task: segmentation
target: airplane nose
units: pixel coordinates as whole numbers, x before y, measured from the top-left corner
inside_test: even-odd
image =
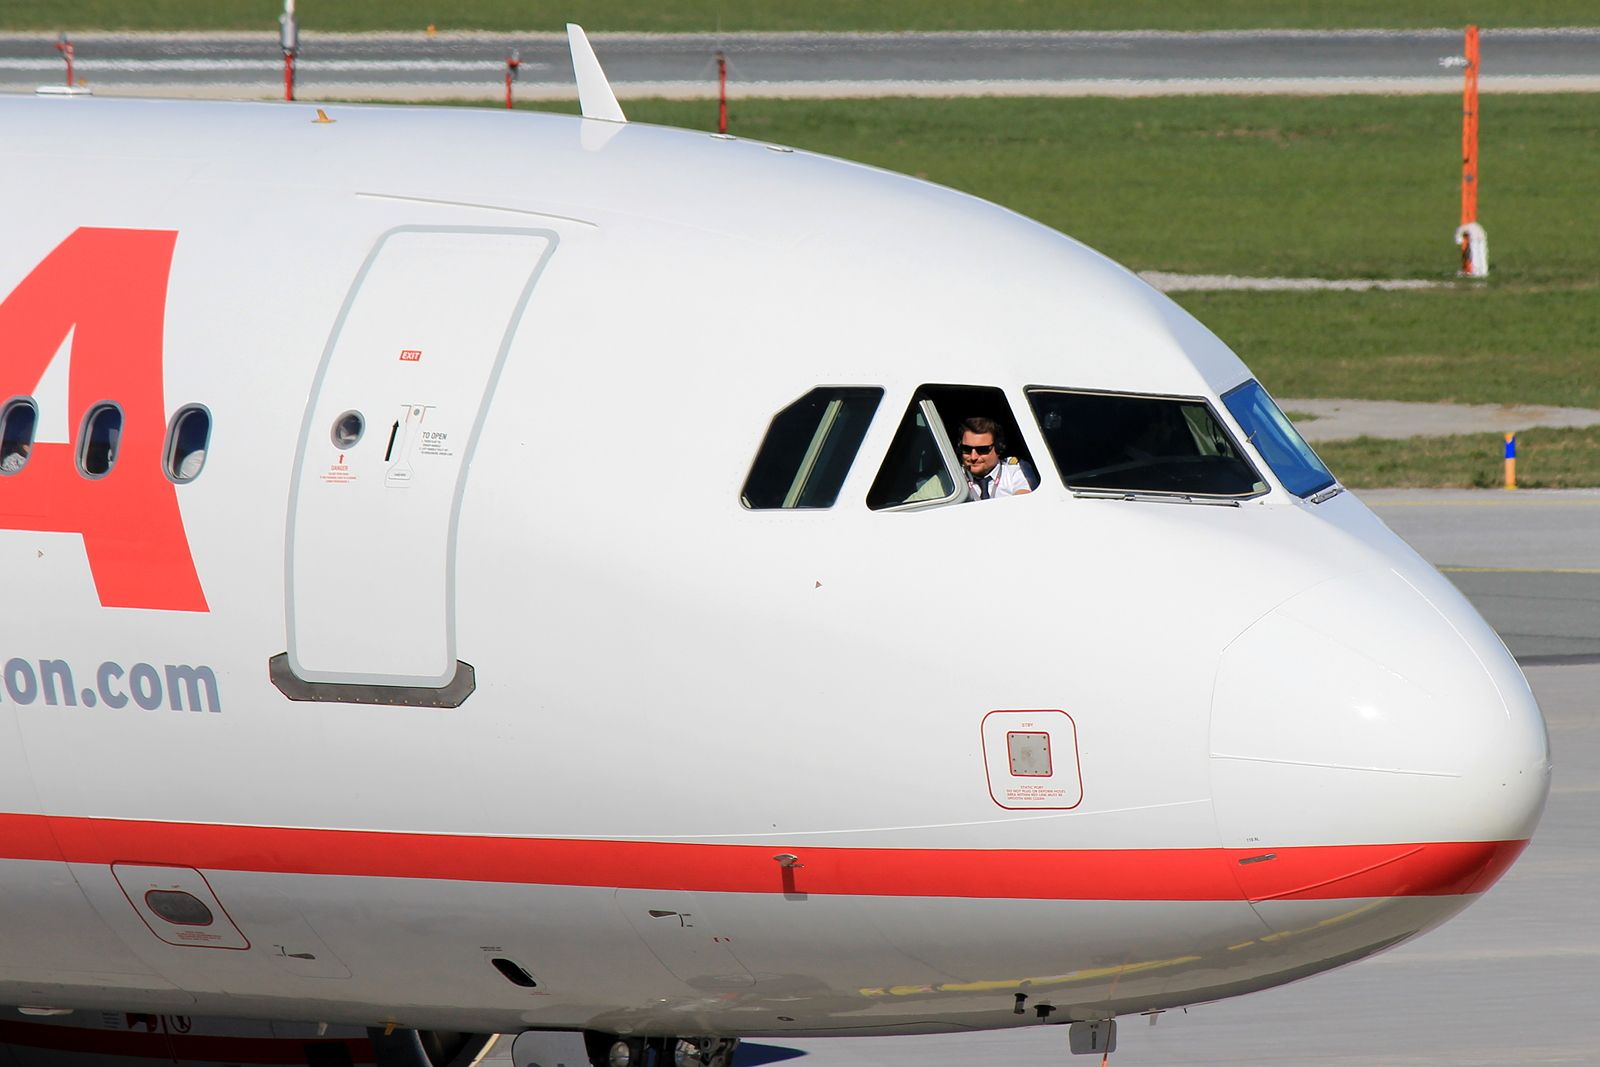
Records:
[[[1233,641],[1220,658],[1212,708],[1211,757],[1214,801],[1225,848],[1291,852],[1339,846],[1383,846],[1347,852],[1319,896],[1386,896],[1392,893],[1477,893],[1503,872],[1533,832],[1548,793],[1550,765],[1545,723],[1526,680],[1502,643],[1467,601],[1435,571],[1408,573],[1387,569],[1330,580],[1306,590],[1264,616]],[[1341,891],[1333,883],[1352,876],[1369,858],[1376,867]],[[1260,863],[1261,878],[1274,866],[1288,874],[1283,864]],[[1247,895],[1255,894],[1240,868]]]

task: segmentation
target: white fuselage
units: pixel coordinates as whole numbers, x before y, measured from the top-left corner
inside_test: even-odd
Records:
[[[1219,397],[1250,374],[1187,313],[1093,251],[1002,209],[910,179],[757,143],[553,116],[452,111],[305,107],[2,99],[0,396],[38,396],[39,444],[27,469],[0,482],[0,683],[0,1002],[498,1031],[581,1027],[617,1033],[921,1032],[1091,1018],[1208,1000],[1270,986],[1365,956],[1437,924],[1475,899],[1527,843],[1549,786],[1544,724],[1514,661],[1466,601],[1347,492],[1313,505],[1279,486],[1234,506],[1075,496],[1050,466],[1025,386],[1201,397],[1226,421]],[[1039,490],[1015,500],[898,512],[863,505],[905,406],[929,382],[1001,388],[1042,471]],[[884,396],[833,508],[748,511],[739,492],[775,412],[820,385],[881,387]],[[118,240],[82,245],[93,283],[20,299],[22,280],[80,229],[170,234],[157,383],[117,370],[122,321],[144,297],[162,238],[138,246],[123,288]],[[103,400],[127,409],[120,466],[81,494],[100,554],[46,481],[66,482],[82,412]],[[188,484],[130,488],[134,463],[159,464],[164,420],[185,404],[204,404],[213,422],[204,472]],[[268,671],[278,655],[312,685],[439,688],[469,664],[474,688],[456,707],[287,698]],[[1052,734],[1057,793],[996,783],[994,726]],[[43,376],[25,373],[13,333],[68,304],[75,330]],[[161,884],[199,898],[219,914],[198,934],[163,925],[141,896]],[[174,506],[199,599],[179,561],[145,559]],[[340,450],[329,429],[347,409],[364,413],[365,435]],[[216,689],[194,688],[167,668],[211,668]],[[538,986],[514,986],[490,960],[512,959]]]

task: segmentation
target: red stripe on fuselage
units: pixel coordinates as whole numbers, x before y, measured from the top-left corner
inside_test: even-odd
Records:
[[[40,815],[0,815],[0,858],[181,866],[206,870],[710,892],[1081,900],[1218,900],[1321,899],[1469,894],[1485,891],[1521,853],[1527,841],[1413,843],[1310,846],[1249,850],[1214,848],[1068,850],[861,848],[500,837],[244,826],[45,816],[58,850],[38,834]],[[801,866],[786,870],[773,857],[792,852]]]

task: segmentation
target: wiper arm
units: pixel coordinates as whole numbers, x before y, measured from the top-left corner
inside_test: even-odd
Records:
[[[1078,498],[1193,504],[1232,507],[1240,507],[1242,502],[1236,498],[1223,498],[1191,495],[1180,493],[1167,493],[1118,490],[1072,489],[1073,495]]]
[[[1337,483],[1333,484],[1307,498],[1308,502],[1314,505],[1324,502],[1345,491],[1344,487]]]

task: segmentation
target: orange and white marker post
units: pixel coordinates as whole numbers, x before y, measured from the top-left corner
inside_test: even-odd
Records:
[[[505,81],[505,105],[508,110],[514,108],[513,85],[517,79],[521,63],[520,58],[520,50],[514,49],[505,61],[506,66]]]
[[[298,27],[295,11],[295,0],[285,0],[284,12],[279,16],[280,28],[280,46],[282,51],[284,64],[284,99],[292,102],[295,98],[296,61],[298,50]]]
[[[74,47],[65,31],[62,31],[55,46],[62,56],[66,65],[66,84],[69,89],[75,85],[74,76]]]
[[[1461,222],[1455,232],[1455,241],[1460,251],[1460,275],[1466,277],[1486,277],[1488,273],[1487,234],[1477,220],[1479,99],[1480,49],[1478,27],[1470,24],[1465,30],[1465,67],[1463,97],[1462,157],[1463,161]]]
[[[1504,433],[1505,446],[1504,451],[1504,488],[1510,490],[1516,489],[1516,440],[1515,433]]]
[[[727,97],[727,63],[725,53],[719,50],[715,56],[718,74],[719,99],[718,112],[718,133],[727,134],[728,122]]]

